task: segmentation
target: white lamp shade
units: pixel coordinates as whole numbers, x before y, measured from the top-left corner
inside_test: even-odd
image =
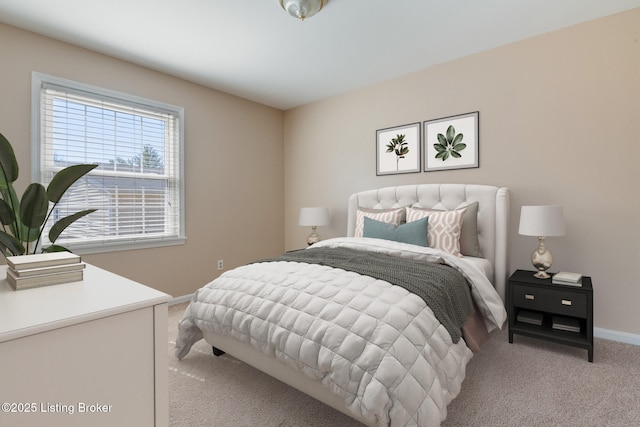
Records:
[[[299,226],[324,226],[330,223],[329,209],[324,207],[304,207],[300,209],[299,218]]]
[[[519,230],[520,235],[543,237],[554,236],[560,236],[565,235],[566,231],[562,207],[557,205],[550,205],[546,206],[522,206],[520,219]]]

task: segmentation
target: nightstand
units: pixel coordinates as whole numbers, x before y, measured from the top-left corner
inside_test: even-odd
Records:
[[[518,334],[587,349],[589,362],[593,362],[593,291],[591,278],[583,275],[582,286],[573,286],[552,284],[552,279],[538,279],[533,276],[534,271],[516,270],[509,279],[507,290],[507,305],[509,324],[509,343],[513,343],[513,335]]]

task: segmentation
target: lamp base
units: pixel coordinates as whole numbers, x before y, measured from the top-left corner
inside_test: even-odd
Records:
[[[547,250],[544,244],[545,237],[539,237],[539,245],[537,249],[532,253],[531,260],[533,265],[538,272],[534,273],[534,277],[541,279],[547,279],[551,277],[546,271],[551,267],[553,259],[551,252]]]
[[[310,246],[314,244],[314,243],[318,243],[321,240],[319,235],[317,234],[316,230],[316,226],[312,226],[312,233],[308,236],[307,241],[308,245]]]
[[[551,277],[546,271],[538,271],[538,272],[534,274],[534,277],[541,279],[547,279]]]

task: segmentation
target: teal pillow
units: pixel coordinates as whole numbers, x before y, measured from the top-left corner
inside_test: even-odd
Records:
[[[408,223],[398,225],[398,226],[374,220],[364,216],[363,237],[377,238],[428,247],[427,235],[428,217],[423,218],[419,220]]]

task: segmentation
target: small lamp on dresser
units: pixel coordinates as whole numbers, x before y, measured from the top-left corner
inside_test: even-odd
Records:
[[[545,279],[550,277],[546,271],[551,267],[553,259],[550,251],[547,250],[544,243],[545,237],[556,236],[561,236],[565,234],[565,227],[563,211],[561,206],[555,205],[549,205],[545,206],[522,206],[519,227],[519,235],[536,236],[539,240],[539,244],[532,254],[531,261],[537,271],[534,276],[541,279]]]
[[[304,207],[300,209],[299,218],[299,226],[311,226],[313,232],[308,236],[307,241],[308,245],[311,245],[320,241],[320,237],[317,233],[317,226],[324,226],[330,223],[329,209],[325,207]]]

